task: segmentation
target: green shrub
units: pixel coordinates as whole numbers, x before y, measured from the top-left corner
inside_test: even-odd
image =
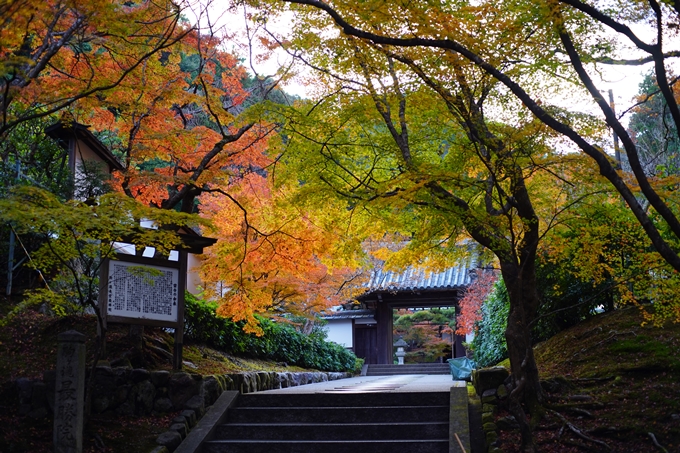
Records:
[[[496,364],[507,357],[507,346],[505,337],[505,333],[509,311],[509,297],[503,281],[500,278],[494,285],[493,289],[482,305],[482,319],[477,323],[478,329],[472,342],[473,353],[475,361],[479,367],[484,367]]]
[[[302,334],[290,325],[274,322],[266,318],[257,316],[263,334],[259,336],[243,332],[244,322],[234,322],[216,315],[217,304],[199,299],[187,292],[185,308],[185,337],[232,353],[281,362],[297,366],[325,371],[353,371],[357,360],[353,353],[338,344],[325,341],[324,331],[315,330],[309,335]]]
[[[356,358],[355,365],[353,372],[353,374],[357,375],[361,374],[365,360],[364,358]]]

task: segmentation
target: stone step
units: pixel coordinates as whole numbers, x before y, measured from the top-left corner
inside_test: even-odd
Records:
[[[345,407],[346,411],[342,411],[335,407],[237,407],[229,410],[227,421],[231,423],[264,423],[275,420],[285,423],[295,422],[302,423],[313,423],[322,420],[327,423],[368,422],[380,423],[416,421],[421,422],[434,422],[448,419],[449,413],[449,404],[444,405],[420,406],[386,406],[364,407]]]
[[[447,374],[451,372],[451,368],[437,367],[405,367],[400,367],[389,368],[385,367],[384,368],[370,367],[368,368],[367,372],[379,372],[383,373],[392,371],[400,373],[415,374],[442,373]]]
[[[369,364],[368,367],[370,369],[431,369],[444,369],[449,370],[451,366],[447,363],[435,363],[431,364],[407,364],[403,365],[387,364]]]
[[[446,439],[424,440],[388,440],[368,441],[360,440],[350,441],[346,440],[338,441],[301,440],[283,441],[257,441],[219,440],[207,442],[203,445],[202,453],[393,453],[397,452],[412,453],[449,453],[449,442],[447,437]]]
[[[342,440],[356,441],[361,440],[412,440],[435,439],[447,439],[449,431],[448,417],[445,421],[429,422],[410,422],[362,423],[313,423],[284,423],[279,421],[275,423],[232,423],[221,425],[217,428],[217,437],[222,440],[237,440],[241,439],[281,441],[304,440],[304,441],[321,440],[333,441]]]
[[[203,443],[201,453],[325,453],[445,453],[449,451],[450,411],[451,391],[410,392],[399,389],[423,378],[395,377],[379,379],[359,379],[347,385],[313,393],[266,392],[239,395],[228,411],[223,422],[216,426],[212,440]]]
[[[450,370],[411,370],[388,370],[384,371],[376,370],[368,370],[365,376],[387,376],[406,375],[411,374],[418,375],[416,374],[425,375],[449,375],[451,374]]]
[[[309,393],[269,393],[265,392],[240,395],[237,401],[238,407],[361,407],[388,406],[416,406],[449,405],[450,392],[391,392],[385,393],[385,390],[354,392],[354,387],[348,387],[345,392],[341,386],[331,392]]]
[[[372,364],[367,366],[366,372],[366,376],[391,376],[413,374],[438,375],[445,375],[451,373],[449,364],[412,364],[404,365],[382,364]]]

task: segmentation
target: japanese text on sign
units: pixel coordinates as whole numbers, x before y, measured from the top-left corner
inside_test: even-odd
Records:
[[[109,265],[107,315],[119,316],[130,318],[138,318],[177,322],[179,270],[175,269],[156,266],[141,266],[131,263],[116,261],[111,261]],[[153,272],[143,272],[142,268],[152,268]]]

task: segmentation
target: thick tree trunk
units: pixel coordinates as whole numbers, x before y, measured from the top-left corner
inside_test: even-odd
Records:
[[[536,452],[532,434],[533,429],[543,415],[545,398],[539,380],[539,375],[533,352],[530,334],[530,323],[536,318],[539,300],[536,288],[536,281],[534,264],[532,258],[529,263],[525,262],[520,266],[514,263],[501,263],[501,269],[508,293],[510,302],[510,307],[507,326],[505,334],[511,366],[512,392],[511,390],[509,408],[519,423],[522,437],[523,452]]]

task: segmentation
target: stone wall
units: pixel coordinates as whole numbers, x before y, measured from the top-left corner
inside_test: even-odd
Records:
[[[482,427],[488,453],[502,453],[498,443],[498,430],[502,429],[505,430],[516,425],[512,416],[496,420],[496,415],[499,404],[505,401],[508,395],[508,390],[505,384],[509,376],[509,371],[503,367],[493,367],[473,370],[472,380],[476,393],[481,398],[482,416]]]
[[[223,391],[232,390],[248,393],[273,389],[284,388],[351,377],[349,373],[303,372],[250,372],[204,376],[185,372],[151,371],[126,367],[113,368],[105,366],[96,367],[95,384],[92,401],[92,413],[99,413],[113,411],[121,415],[145,415],[184,410],[193,410],[199,419],[207,407],[213,404]],[[56,374],[53,370],[44,373],[43,379],[30,380],[22,378],[15,381],[12,386],[18,394],[20,415],[38,419],[50,416],[54,410],[54,394]]]

